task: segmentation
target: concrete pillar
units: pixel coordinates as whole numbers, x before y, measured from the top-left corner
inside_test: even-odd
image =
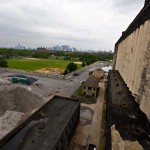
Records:
[[[137,51],[137,47],[136,49],[139,32],[139,29],[136,29],[134,37],[133,46],[133,50],[132,48],[133,52],[131,63],[131,68],[130,81],[129,88],[131,92],[132,90],[132,89],[134,81],[134,74],[135,70],[136,56],[135,58]]]
[[[133,40],[133,35],[135,34],[131,33],[130,37],[129,35],[129,39],[128,52],[128,65],[127,78],[127,86],[129,87],[130,82],[131,70],[131,66],[132,54]]]
[[[121,68],[122,66],[121,70],[121,74],[124,79],[124,71],[125,67],[124,69],[125,65],[124,61],[125,57],[125,40],[123,40],[122,43],[122,59],[121,57],[122,63],[122,64]]]
[[[119,51],[119,44],[117,48],[116,60],[115,69],[118,70],[118,61],[119,57],[118,59]]]
[[[129,68],[129,56],[128,58],[129,54],[130,41],[130,37],[129,35],[126,39],[127,43],[126,44],[126,57],[125,64],[126,62],[125,73],[125,81],[128,86],[128,81],[127,77]]]
[[[131,75],[132,69],[131,71],[132,67],[133,55],[133,43],[135,36],[135,31],[131,34],[130,45],[130,49],[129,62],[130,63],[129,67],[128,80],[128,86],[130,90],[131,77]]]
[[[120,70],[120,62],[121,50],[121,45],[119,43],[118,48],[117,56],[116,65],[116,70]]]
[[[122,75],[123,67],[122,69],[123,65],[122,67],[123,63],[122,61],[123,55],[123,49],[124,51],[123,47],[123,43],[122,41],[120,46],[121,50],[120,61],[120,72]]]
[[[141,25],[139,31],[139,36],[138,37],[136,49],[138,50],[136,50],[137,52],[135,56],[136,57],[135,64],[135,70],[133,78],[134,76],[134,82],[132,92],[135,94],[137,94],[136,88],[137,84],[136,85],[138,78],[136,74],[138,72],[137,68],[138,69],[139,62],[140,56],[140,50],[139,49],[141,42],[143,31],[143,25]]]
[[[122,75],[124,80],[126,81],[126,75],[127,63],[126,64],[127,56],[127,39],[125,39],[124,42],[124,52],[125,50],[124,55],[124,62],[123,75]]]
[[[138,93],[138,90],[141,78],[142,70],[144,67],[144,59],[145,51],[147,50],[147,46],[149,41],[150,27],[150,21],[146,21],[144,24],[143,32],[141,42],[140,47],[139,51],[140,49],[140,60],[139,58],[137,73],[136,71],[137,75],[136,73],[138,80],[137,78],[137,83],[136,90]]]
[[[125,81],[125,77],[126,65],[126,45],[127,47],[126,42],[127,44],[126,40],[127,42],[126,38],[123,42],[123,67],[122,76]]]

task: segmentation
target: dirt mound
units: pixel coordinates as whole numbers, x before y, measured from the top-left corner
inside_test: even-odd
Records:
[[[55,73],[62,74],[64,71],[64,69],[56,68],[41,68],[43,69],[36,70],[36,72],[45,73]]]
[[[27,90],[21,87],[3,86],[5,87],[1,87],[0,92],[0,116],[5,113],[6,110],[21,112],[25,113],[30,112],[39,107],[43,104],[43,100],[39,97]]]

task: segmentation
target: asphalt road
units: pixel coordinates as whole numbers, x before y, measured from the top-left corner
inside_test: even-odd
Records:
[[[104,63],[97,62],[85,68],[84,69],[84,70],[80,72],[78,71],[79,72],[79,76],[74,76],[66,81],[59,91],[58,95],[67,97],[71,97],[71,94],[72,96],[74,92],[79,88],[80,84],[81,81],[86,80],[89,76],[89,71],[91,71],[102,68],[104,65],[105,67],[105,63]]]

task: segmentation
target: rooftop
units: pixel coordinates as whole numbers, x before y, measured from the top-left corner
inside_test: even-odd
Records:
[[[84,83],[83,85],[87,87],[98,88],[99,86],[99,81],[96,77],[92,76],[90,76]]]
[[[47,103],[39,110],[32,115],[32,119],[22,128],[22,130],[15,135],[0,149],[3,150],[7,150],[11,149],[12,146],[14,150],[24,150],[26,149],[31,150],[35,149],[39,150],[44,149],[53,149],[56,143],[61,135],[63,131],[70,119],[71,119],[72,115],[79,105],[79,101],[74,100],[69,98],[64,98],[59,96],[55,96],[52,100]]]

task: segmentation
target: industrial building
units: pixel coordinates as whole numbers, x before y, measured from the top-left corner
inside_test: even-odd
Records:
[[[45,150],[66,150],[69,143],[74,133],[79,121],[80,115],[80,101],[75,100],[70,98],[66,98],[58,96],[54,96],[51,100],[46,103],[40,108],[32,114],[29,118],[19,125],[7,135],[0,141],[0,149],[3,150],[9,150],[13,148],[13,150],[34,150],[32,149],[40,150],[44,149]]]
[[[122,35],[115,45],[115,50],[113,63],[113,69],[115,70],[109,72],[108,77],[108,81],[106,99],[107,106],[106,109],[106,145],[105,149],[108,150],[115,149],[115,150],[119,149],[119,146],[125,149],[131,149],[142,150],[140,149],[149,150],[150,148],[150,108],[150,47],[150,0],[145,0],[145,5],[129,26],[126,31],[122,32]]]
[[[126,30],[122,34],[122,35],[115,45],[114,64],[114,69],[119,71],[123,79],[127,85],[127,86],[134,96],[136,101],[137,101],[141,110],[146,114],[148,119],[150,120],[150,68],[150,0],[145,0],[145,4],[141,11],[139,13]]]

